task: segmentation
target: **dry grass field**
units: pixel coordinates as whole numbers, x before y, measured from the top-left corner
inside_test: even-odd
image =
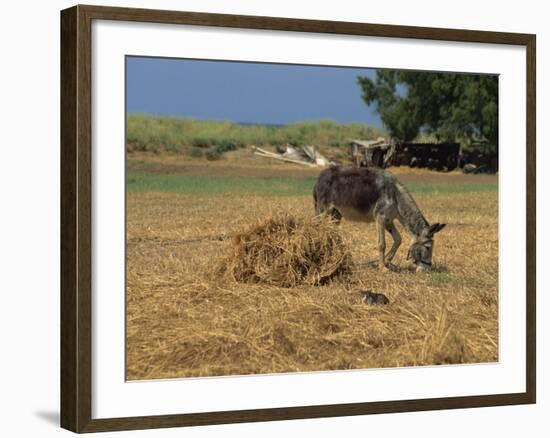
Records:
[[[436,238],[433,272],[416,274],[407,268],[408,233],[397,224],[405,239],[394,261],[399,268],[396,272],[380,272],[376,265],[376,233],[374,225],[342,221],[339,230],[353,258],[352,276],[320,286],[307,285],[290,288],[236,282],[219,273],[218,268],[231,249],[232,238],[215,239],[208,236],[230,236],[283,211],[301,219],[313,215],[311,190],[319,171],[254,158],[241,149],[216,162],[165,155],[130,154],[128,158],[127,195],[127,376],[128,380],[166,378],[352,369],[491,362],[498,361],[498,176],[451,174],[403,168],[389,169],[409,188],[428,221],[449,224]],[[360,301],[361,289],[384,293],[391,302],[387,305],[366,305]]]

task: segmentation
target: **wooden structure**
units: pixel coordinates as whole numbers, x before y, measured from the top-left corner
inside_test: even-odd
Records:
[[[358,166],[373,166],[383,168],[402,165],[413,167],[425,167],[434,169],[451,171],[459,167],[460,161],[460,143],[413,143],[388,141],[382,138],[372,141],[350,140],[351,154],[351,159]]]

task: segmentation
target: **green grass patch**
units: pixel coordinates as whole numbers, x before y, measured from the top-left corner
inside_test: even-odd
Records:
[[[316,178],[301,178],[265,177],[233,177],[182,175],[170,175],[135,173],[130,173],[127,178],[127,191],[132,192],[171,192],[206,195],[211,194],[238,193],[258,193],[277,196],[295,196],[311,194]]]
[[[426,194],[449,193],[466,193],[489,192],[498,191],[498,183],[467,183],[459,184],[452,182],[444,184],[430,184],[418,183],[406,184],[406,188],[413,193]]]
[[[461,279],[457,278],[451,274],[446,272],[432,272],[430,273],[431,281],[434,283],[439,285],[442,284],[455,283],[460,282]]]
[[[317,177],[296,178],[280,177],[254,177],[191,175],[174,175],[134,172],[130,172],[127,176],[127,191],[132,192],[170,192],[194,194],[252,193],[279,196],[298,196],[311,195]],[[497,184],[458,184],[454,183],[431,185],[413,183],[407,186],[412,193],[457,193],[491,191],[497,191]]]
[[[433,272],[429,272],[429,277],[432,284],[437,286],[446,284],[451,285],[460,286],[477,287],[481,287],[491,283],[479,278],[468,278],[461,275],[457,275],[446,272],[435,272],[431,271]]]

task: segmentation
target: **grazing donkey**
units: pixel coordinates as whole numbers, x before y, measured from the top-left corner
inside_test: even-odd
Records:
[[[411,195],[397,180],[392,174],[381,169],[364,167],[358,168],[345,168],[333,166],[320,173],[313,193],[316,214],[324,213],[329,214],[339,221],[342,217],[353,221],[376,222],[378,234],[378,244],[380,269],[388,269],[387,263],[391,262],[401,243],[401,237],[393,222],[396,218],[412,234],[412,242],[406,259],[412,259],[417,272],[431,268],[434,243],[433,236],[447,225],[437,223],[430,225],[424,217]],[[392,234],[393,244],[389,252],[385,255],[385,230]]]

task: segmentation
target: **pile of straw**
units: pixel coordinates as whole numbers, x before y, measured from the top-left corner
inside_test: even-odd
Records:
[[[279,214],[235,236],[227,258],[222,262],[221,271],[229,275],[236,281],[247,283],[260,283],[283,287],[292,287],[303,284],[310,285],[324,284],[332,279],[350,276],[352,264],[350,252],[342,238],[337,225],[329,217],[297,218],[289,214]]]

